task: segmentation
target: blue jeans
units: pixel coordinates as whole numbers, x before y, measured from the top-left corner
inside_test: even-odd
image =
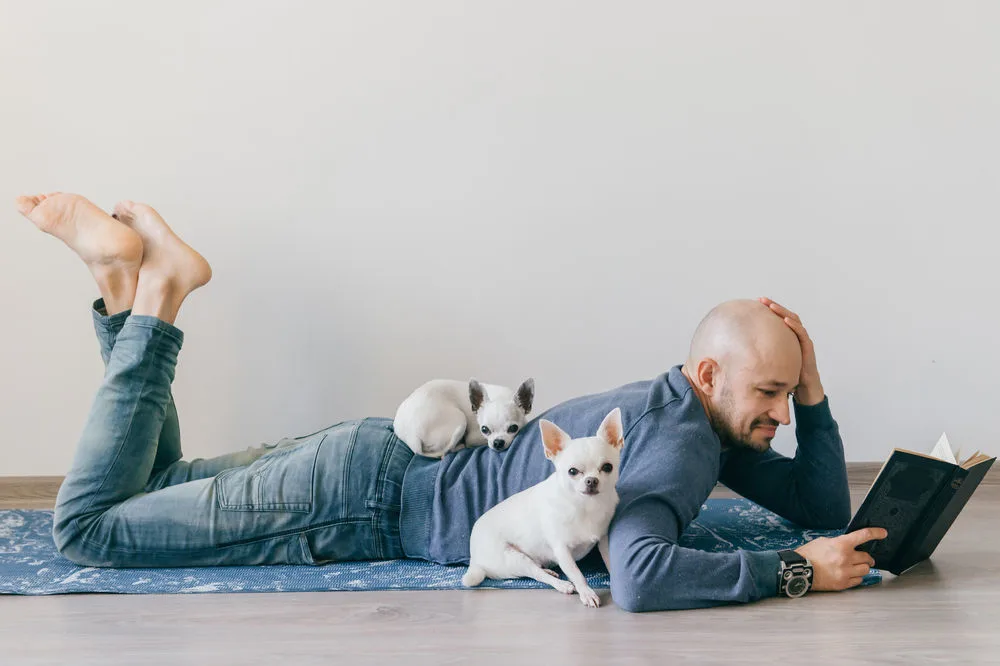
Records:
[[[154,317],[121,313],[106,317],[102,301],[95,302],[93,317],[106,369],[78,445],[74,462],[58,493],[53,530],[58,551],[76,564],[106,567],[150,567],[279,564],[313,564],[337,560],[397,559],[404,556],[399,536],[402,478],[413,453],[394,435],[390,419],[369,419],[339,423],[321,431],[210,459],[182,460],[179,423],[170,388],[183,338],[181,330]]]

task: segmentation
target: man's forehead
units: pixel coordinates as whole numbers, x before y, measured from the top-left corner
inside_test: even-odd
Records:
[[[744,380],[755,385],[778,389],[791,388],[797,384],[800,369],[798,359],[784,359],[757,355],[756,358],[747,359],[751,361],[744,365],[742,375]]]
[[[756,381],[756,385],[765,388],[773,388],[778,389],[793,388],[792,384],[788,382],[775,379],[764,379]]]

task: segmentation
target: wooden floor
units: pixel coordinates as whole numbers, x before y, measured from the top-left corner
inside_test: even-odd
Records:
[[[502,664],[509,666],[538,663],[582,666],[632,663],[693,664],[821,663],[940,664],[1000,663],[1000,524],[1000,485],[982,485],[932,559],[897,579],[889,575],[881,586],[838,593],[815,593],[797,601],[773,599],[749,605],[703,610],[632,615],[615,608],[606,591],[602,595],[608,606],[589,610],[572,597],[545,590],[508,590],[168,595],[80,595],[41,597],[0,597],[0,664],[14,666],[42,664],[106,665],[259,664]]]

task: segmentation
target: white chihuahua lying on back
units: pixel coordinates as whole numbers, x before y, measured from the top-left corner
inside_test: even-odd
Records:
[[[530,377],[520,385],[516,392],[504,386],[483,384],[472,378],[467,384],[461,381],[441,379],[432,380],[419,387],[401,403],[394,418],[393,428],[398,437],[416,453],[430,457],[439,457],[463,445],[468,447],[488,444],[495,451],[504,451],[526,421],[527,414],[531,411],[534,394],[534,381]]]
[[[541,419],[540,424],[546,457],[554,463],[555,471],[545,480],[506,499],[483,514],[473,526],[470,543],[470,565],[461,582],[468,587],[479,585],[485,577],[499,579],[527,576],[569,595],[576,590],[585,606],[600,606],[600,598],[588,585],[576,562],[597,544],[605,564],[610,569],[607,532],[618,502],[616,487],[623,434],[620,408],[615,408],[601,423],[596,436],[574,439],[551,422]],[[558,564],[570,581],[562,580],[545,567]]]

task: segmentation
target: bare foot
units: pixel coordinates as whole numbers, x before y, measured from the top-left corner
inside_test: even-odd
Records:
[[[207,283],[212,278],[212,270],[205,258],[180,239],[153,208],[144,204],[123,201],[116,204],[114,211],[117,219],[132,228],[142,239],[144,250],[133,313],[151,315],[169,323],[173,323],[182,302],[188,294]]]
[[[19,212],[31,221],[42,231],[60,239],[83,259],[97,281],[109,314],[129,308],[135,292],[138,274],[143,256],[143,243],[139,234],[117,221],[84,197],[75,194],[54,193],[17,197],[16,204]]]

